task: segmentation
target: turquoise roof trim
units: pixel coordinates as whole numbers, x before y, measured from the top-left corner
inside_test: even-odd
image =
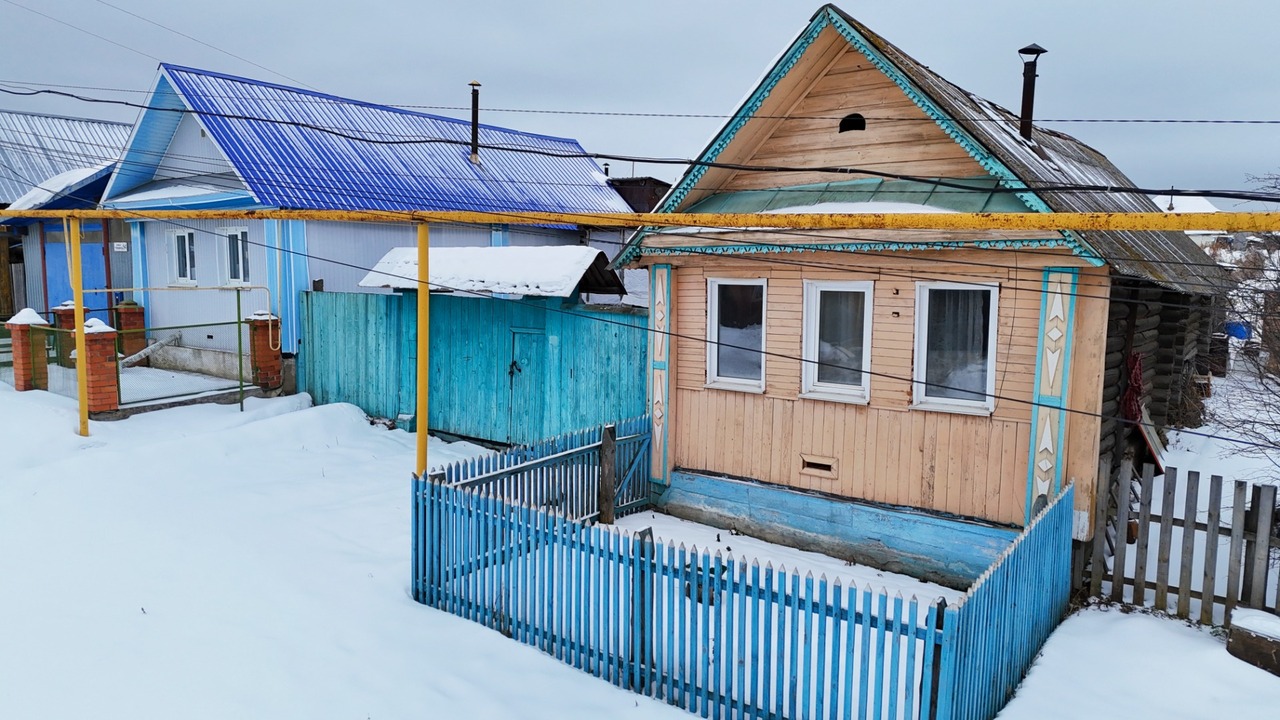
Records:
[[[647,256],[678,255],[727,255],[829,251],[842,252],[863,252],[935,250],[950,250],[972,247],[989,249],[1026,248],[1062,248],[1062,243],[1055,239],[1026,239],[1021,240],[901,242],[872,242],[862,241],[819,243],[789,243],[768,244],[727,241],[719,245],[702,245],[647,247],[643,248],[643,254]],[[1083,254],[1073,249],[1075,255]]]
[[[790,71],[823,29],[830,26],[892,81],[949,136],[986,170],[1007,188],[1026,188],[1025,184],[1002,162],[988,151],[908,79],[900,70],[869,43],[862,35],[831,8],[825,7],[815,15],[810,24],[791,45],[757,88],[716,138],[698,158],[701,163],[714,162],[759,108],[774,88]],[[663,201],[656,212],[673,212],[705,174],[707,165],[697,165],[686,173]],[[1097,267],[1105,263],[1077,234],[1063,231],[1062,243]],[[625,264],[640,254],[666,254],[639,247],[642,239],[648,234],[647,229],[638,230],[614,262],[614,266]],[[1031,210],[1037,212],[1053,212],[1033,191],[1014,193]]]

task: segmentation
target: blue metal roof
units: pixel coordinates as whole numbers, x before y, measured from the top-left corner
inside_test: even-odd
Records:
[[[34,187],[55,176],[74,169],[97,166],[118,158],[129,136],[130,124],[105,121],[0,110],[0,204],[12,203]]]
[[[480,144],[513,150],[481,148],[479,166],[469,161],[470,124],[465,121],[403,110],[248,79],[166,64],[156,94],[175,92],[193,112],[261,206],[285,208],[330,209],[623,212],[630,209],[610,186],[593,160],[582,157],[558,157],[554,154],[578,155],[585,152],[576,141],[480,125]],[[117,178],[109,192],[112,197],[147,180],[132,164],[133,179]],[[176,122],[155,118],[171,136]],[[143,133],[144,117],[134,141],[166,132]],[[137,158],[159,163],[156,152],[146,151]],[[180,114],[158,111],[159,116]]]

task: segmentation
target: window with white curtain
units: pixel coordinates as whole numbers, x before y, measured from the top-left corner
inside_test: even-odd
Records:
[[[807,397],[843,401],[867,401],[869,386],[868,378],[871,332],[871,303],[872,283],[867,281],[819,281],[809,280],[804,283],[802,394]]]
[[[764,389],[764,356],[766,279],[708,279],[708,335],[707,384],[712,387],[760,392]]]
[[[918,407],[974,413],[990,413],[994,408],[995,349],[998,287],[963,283],[917,283],[914,403]]]

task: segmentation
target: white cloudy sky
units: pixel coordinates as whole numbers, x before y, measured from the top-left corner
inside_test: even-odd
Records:
[[[0,20],[7,42],[0,59],[0,80],[83,87],[88,96],[138,99],[154,79],[157,59],[288,84],[299,82],[335,94],[389,104],[460,106],[468,103],[468,80],[483,82],[483,104],[489,108],[727,115],[777,54],[808,21],[820,2],[789,0],[650,0],[628,3],[593,0],[471,0],[464,2],[389,0],[337,3],[326,0],[223,0],[211,4],[164,0],[0,0]],[[845,0],[840,7],[955,83],[1009,108],[1019,104],[1021,64],[1015,50],[1033,41],[1050,50],[1041,60],[1036,113],[1038,118],[1280,120],[1273,35],[1279,12],[1263,0],[988,0],[963,4],[953,0]],[[1072,133],[1106,153],[1141,186],[1249,189],[1248,175],[1280,171],[1280,125],[1063,124],[1050,126]],[[694,157],[722,121],[711,118],[624,117],[486,112],[484,122],[579,139],[588,150],[654,156]],[[0,96],[0,107],[132,121],[136,110],[65,100]],[[115,9],[125,9],[288,77],[282,77]],[[641,167],[639,172],[674,180],[675,168]],[[20,6],[38,11],[124,45],[92,37]]]

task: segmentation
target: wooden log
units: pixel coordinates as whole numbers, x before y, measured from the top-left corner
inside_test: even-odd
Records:
[[[131,367],[136,364],[149,357],[160,349],[176,343],[180,341],[182,336],[181,332],[177,332],[167,337],[159,340],[136,353],[125,358],[120,363],[122,367]]]
[[[1176,495],[1178,469],[1170,467],[1165,469],[1164,490],[1162,497],[1160,528],[1160,536],[1158,540],[1155,608],[1164,612],[1168,608],[1168,584],[1173,508]]]
[[[1215,595],[1217,564],[1217,552],[1219,541],[1219,534],[1216,529],[1219,525],[1221,512],[1222,476],[1212,475],[1210,481],[1210,491],[1208,501],[1207,525],[1213,530],[1205,534],[1204,562],[1201,593],[1209,600],[1201,600],[1200,624],[1213,625],[1213,599]]]
[[[1139,505],[1138,532],[1135,560],[1133,603],[1140,605],[1146,605],[1147,565],[1149,550],[1151,508],[1154,480],[1154,466],[1147,462],[1143,467]]]
[[[1182,531],[1178,600],[1176,613],[1178,617],[1190,619],[1190,595],[1196,532],[1193,525],[1189,527],[1184,527]],[[1188,471],[1186,480],[1183,520],[1194,523],[1198,506],[1199,473],[1195,471]]]
[[[600,455],[600,479],[598,493],[599,522],[605,524],[613,524],[615,520],[616,486],[616,426],[611,424],[603,427]]]
[[[1241,563],[1246,523],[1248,485],[1243,481],[1235,481],[1234,487],[1228,565],[1228,576],[1224,592],[1225,598],[1224,624],[1231,625],[1231,614],[1240,598],[1240,587]]]

